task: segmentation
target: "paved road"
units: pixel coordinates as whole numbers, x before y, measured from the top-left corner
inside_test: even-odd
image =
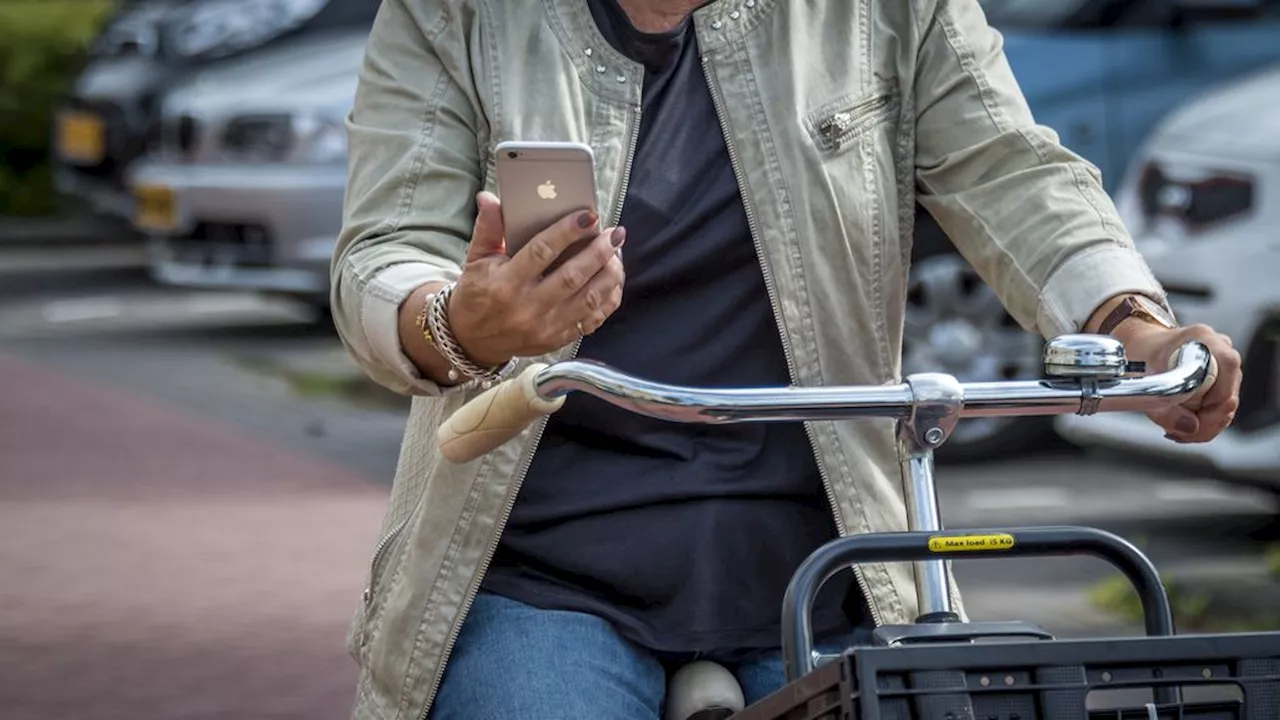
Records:
[[[403,419],[397,411],[359,411],[330,402],[299,398],[283,383],[247,370],[246,360],[326,354],[335,344],[293,310],[250,302],[159,292],[129,272],[43,275],[38,282],[0,284],[0,524],[7,531],[0,547],[0,709],[5,720],[91,719],[344,718],[352,705],[353,666],[342,645],[348,619],[356,606],[386,497],[386,482],[395,461]]]
[[[5,402],[0,412],[0,526],[6,530],[0,553],[5,578],[0,590],[0,715],[11,720],[46,720],[50,718],[342,718],[352,702],[351,666],[342,650],[346,618],[354,607],[385,494],[353,472],[272,446],[241,430],[9,356],[0,356]]]
[[[355,602],[398,449],[404,409],[358,409],[332,400],[300,397],[283,382],[256,371],[265,363],[331,365],[339,350],[333,336],[295,308],[254,299],[161,290],[131,272],[74,272],[0,282],[0,525],[10,532],[0,550],[6,581],[0,585],[0,704],[5,718],[321,718],[346,716],[352,671],[340,638]],[[1140,467],[1058,451],[1017,462],[942,469],[941,495],[948,526],[1090,522],[1142,540],[1161,569],[1177,575],[1255,566],[1260,540],[1274,536],[1271,499],[1236,488],[1186,478],[1173,481]],[[1097,634],[1115,626],[1088,606],[1084,592],[1109,571],[1097,560],[965,562],[957,570],[974,618],[1027,618],[1067,634]]]

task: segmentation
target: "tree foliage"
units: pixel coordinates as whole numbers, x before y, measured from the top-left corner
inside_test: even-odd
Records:
[[[56,102],[67,90],[84,64],[87,49],[117,5],[117,0],[0,0],[0,215],[36,215],[51,212],[55,204],[49,165],[52,118]]]

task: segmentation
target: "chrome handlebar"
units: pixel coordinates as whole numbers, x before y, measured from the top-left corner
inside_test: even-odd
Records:
[[[1209,375],[1212,358],[1206,346],[1196,341],[1186,343],[1174,357],[1167,372],[1135,377],[1123,377],[1133,364],[1123,360],[1123,351],[1113,339],[1096,336],[1067,335],[1050,342],[1046,354],[1046,370],[1054,375],[1041,380],[961,383],[949,375],[934,373],[913,374],[898,384],[878,386],[704,389],[663,384],[637,378],[591,360],[570,360],[542,368],[533,381],[537,395],[547,400],[582,391],[635,413],[675,422],[716,424],[750,422],[841,420],[871,416],[909,421],[925,409],[944,404],[957,419],[966,417],[1032,415],[1155,410],[1184,401],[1196,393]],[[1119,360],[1105,366],[1082,363],[1101,346]],[[1076,357],[1075,365],[1064,364],[1066,357]]]

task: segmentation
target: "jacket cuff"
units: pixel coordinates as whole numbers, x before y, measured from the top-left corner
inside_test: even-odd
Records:
[[[407,297],[416,289],[426,283],[456,281],[460,272],[426,263],[399,263],[385,268],[372,276],[363,289],[362,308],[362,324],[371,352],[387,369],[391,370],[403,393],[416,395],[439,396],[462,390],[466,383],[453,386],[442,386],[424,376],[405,352],[400,340],[399,327],[400,309]]]
[[[1108,300],[1118,295],[1128,293],[1144,295],[1158,303],[1171,313],[1164,290],[1140,255],[1136,251],[1122,246],[1109,245],[1092,248],[1072,256],[1049,277],[1041,292],[1037,321],[1038,328],[1044,337],[1049,338],[1064,334],[1081,332],[1092,315]]]

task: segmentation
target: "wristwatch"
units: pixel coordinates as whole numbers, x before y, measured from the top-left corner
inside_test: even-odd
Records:
[[[1097,334],[1110,334],[1125,320],[1131,318],[1138,318],[1158,325],[1168,329],[1173,329],[1177,327],[1177,321],[1168,310],[1149,298],[1139,295],[1129,295],[1102,321]]]

